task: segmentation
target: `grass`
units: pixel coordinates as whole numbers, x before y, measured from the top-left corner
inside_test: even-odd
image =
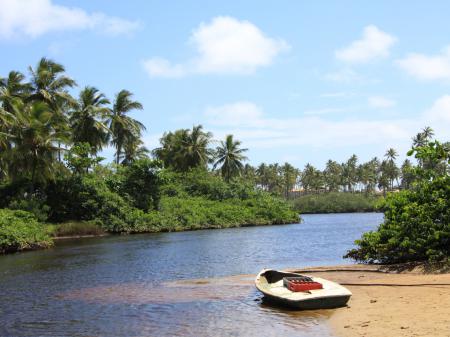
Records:
[[[55,224],[49,225],[49,227],[53,237],[71,237],[71,236],[75,237],[79,236],[96,235],[100,235],[105,234],[105,231],[99,226],[91,222],[83,221],[70,221],[65,223]]]

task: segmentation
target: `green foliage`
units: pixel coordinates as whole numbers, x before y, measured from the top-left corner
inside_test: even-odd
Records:
[[[91,155],[93,151],[91,145],[86,142],[82,143],[77,143],[72,146],[66,154],[64,158],[67,162],[67,166],[75,173],[78,174],[87,173],[93,167],[99,164],[104,158]]]
[[[376,231],[364,234],[360,240],[356,241],[358,248],[349,251],[346,256],[359,261],[367,262],[396,263],[414,261],[444,262],[450,264],[450,177],[448,172],[450,161],[450,148],[438,142],[427,142],[422,145],[412,149],[409,154],[413,155],[423,163],[428,163],[415,169],[416,180],[410,190],[405,190],[398,193],[389,194],[385,202],[385,220]]]
[[[377,204],[380,199],[381,198],[371,194],[357,193],[332,192],[328,193],[303,195],[292,201],[295,210],[302,214],[315,213],[335,213],[358,212],[372,212],[377,210]]]
[[[266,195],[259,198],[243,201],[239,199],[228,199],[220,202],[200,197],[183,198],[179,197],[162,197],[160,211],[151,211],[146,213],[136,209],[127,215],[126,224],[120,231],[133,233],[144,232],[177,231],[202,229],[235,227],[257,225],[266,225],[299,222],[298,214],[291,209],[283,200],[275,200],[271,197]],[[111,229],[107,227],[106,229],[114,231],[118,228]]]
[[[52,241],[44,225],[40,224],[32,214],[21,210],[16,210],[0,209],[0,253],[12,252],[24,250],[49,247],[52,243]]]
[[[147,211],[152,208],[154,209],[158,209],[160,197],[161,178],[159,174],[161,169],[162,163],[156,160],[151,160],[147,158],[131,162],[128,166],[118,167],[117,177],[115,186],[118,193],[123,196],[126,195],[131,202],[131,206]]]
[[[212,135],[210,132],[205,132],[202,125],[192,126],[192,130],[186,129],[182,129],[172,132],[164,133],[163,137],[160,139],[161,147],[154,150],[153,152],[155,156],[163,162],[165,167],[180,172],[186,172],[191,169],[200,167],[205,168],[208,163],[211,162],[213,151],[208,148],[211,141]]]
[[[16,210],[21,210],[26,211],[31,213],[35,216],[38,221],[44,222],[48,219],[48,215],[50,210],[49,206],[45,204],[45,200],[38,196],[32,196],[31,198],[23,199],[14,199],[8,206],[9,209]]]

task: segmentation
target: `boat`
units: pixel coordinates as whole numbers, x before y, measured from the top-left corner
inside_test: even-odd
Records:
[[[263,269],[256,277],[255,282],[256,288],[264,295],[266,299],[277,304],[299,310],[327,309],[345,306],[352,294],[348,289],[334,282],[324,279],[318,277],[314,277],[296,273],[285,272],[269,269]],[[315,287],[310,287],[310,290],[300,291],[289,286],[293,285],[290,280],[302,280],[298,282],[306,281],[307,284],[317,285],[322,289],[314,289]],[[290,290],[288,286],[295,291]]]

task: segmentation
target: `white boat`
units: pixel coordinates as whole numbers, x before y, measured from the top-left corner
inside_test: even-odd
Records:
[[[307,276],[306,277],[314,282],[320,283],[323,288],[319,289],[304,291],[290,291],[284,284],[283,279],[287,277],[304,277],[306,276],[301,274],[284,272],[268,269],[264,269],[256,276],[255,283],[257,289],[264,294],[267,299],[278,304],[301,310],[310,309],[323,309],[341,307],[346,305],[352,294],[348,289],[334,282],[317,277]]]

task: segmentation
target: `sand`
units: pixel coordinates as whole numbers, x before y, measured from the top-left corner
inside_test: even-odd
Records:
[[[404,271],[400,272],[374,272],[379,268],[367,266],[347,266],[343,267],[335,267],[313,268],[318,271],[325,269],[349,269],[353,271],[315,272],[314,275],[338,282],[346,286],[353,294],[347,307],[333,310],[328,322],[336,335],[348,337],[357,336],[380,336],[384,337],[397,336],[431,336],[435,337],[450,336],[450,274],[426,274],[421,270]]]

